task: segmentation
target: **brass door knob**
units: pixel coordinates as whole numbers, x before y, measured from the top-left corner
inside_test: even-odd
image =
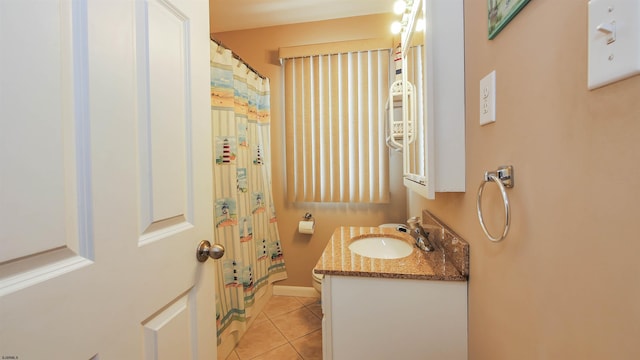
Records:
[[[224,255],[225,251],[224,247],[219,244],[215,244],[211,245],[210,241],[202,240],[199,244],[197,248],[196,255],[198,262],[205,262],[209,257],[215,259],[220,259]]]

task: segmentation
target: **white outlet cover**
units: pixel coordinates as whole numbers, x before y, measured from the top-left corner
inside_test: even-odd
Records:
[[[588,89],[594,89],[621,80],[640,73],[640,0],[589,0],[588,10]]]
[[[480,82],[480,125],[485,125],[496,121],[496,73],[495,70],[485,76]]]

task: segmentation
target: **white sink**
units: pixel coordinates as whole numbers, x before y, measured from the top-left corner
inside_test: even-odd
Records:
[[[353,240],[348,246],[351,251],[362,256],[371,258],[388,259],[394,259],[406,257],[411,254],[413,250],[413,246],[404,240],[382,235],[380,236],[371,236],[363,237]]]

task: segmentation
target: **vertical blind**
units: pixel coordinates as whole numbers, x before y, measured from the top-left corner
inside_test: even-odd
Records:
[[[385,106],[389,89],[390,49],[383,49],[289,58],[284,60],[287,190],[289,202],[340,202],[389,203],[388,154],[384,138],[384,126]]]

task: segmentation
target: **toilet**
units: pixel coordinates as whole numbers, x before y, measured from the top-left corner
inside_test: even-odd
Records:
[[[312,284],[315,289],[320,293],[321,293],[322,289],[322,283],[324,276],[324,274],[318,274],[314,271],[316,270],[312,270]]]
[[[312,284],[315,289],[320,293],[322,292],[322,283],[324,276],[324,274],[317,274],[314,269],[313,271],[312,269]],[[379,225],[379,227],[390,228],[398,229],[400,227],[406,228],[407,227],[403,224],[395,224],[389,223],[391,224],[385,224]]]

